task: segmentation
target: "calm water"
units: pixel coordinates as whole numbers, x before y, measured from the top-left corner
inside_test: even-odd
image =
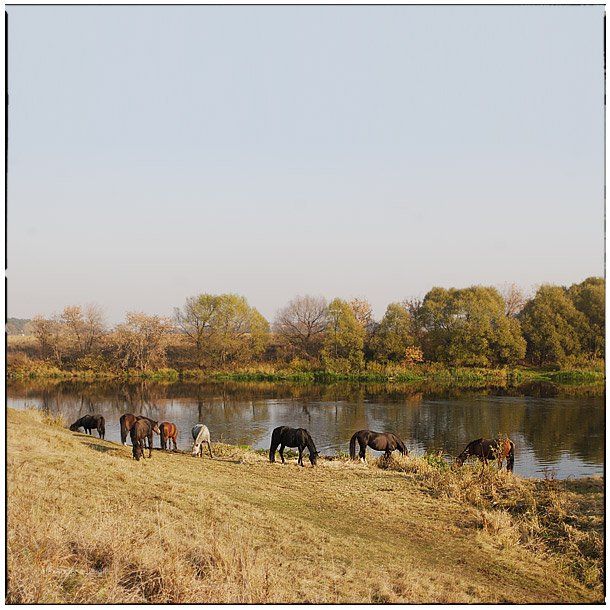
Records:
[[[399,434],[413,453],[420,454],[430,450],[440,450],[455,456],[469,441],[482,436],[489,437],[501,432],[509,435],[517,446],[515,471],[523,476],[542,477],[549,471],[559,478],[603,473],[605,416],[603,396],[567,396],[550,384],[534,384],[509,391],[500,389],[477,392],[416,389],[411,386],[368,384],[305,385],[264,383],[160,384],[90,384],[63,382],[49,385],[13,384],[8,385],[7,405],[19,409],[30,405],[60,415],[71,422],[88,413],[100,413],[106,418],[106,439],[120,441],[118,418],[124,412],[141,413],[161,421],[173,421],[180,429],[179,448],[191,448],[190,428],[199,421],[211,428],[212,440],[263,448],[268,447],[272,429],[280,424],[308,428],[322,454],[347,453],[349,437],[358,429],[389,430]]]

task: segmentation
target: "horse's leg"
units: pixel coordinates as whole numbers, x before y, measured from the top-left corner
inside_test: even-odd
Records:
[[[366,444],[363,443],[359,441],[360,447],[359,456],[360,460],[366,463]]]
[[[283,465],[285,462],[285,461],[283,453],[284,449],[284,445],[282,443],[279,448],[279,454]]]
[[[210,455],[210,456],[213,460],[213,456],[211,444],[210,440],[206,441]],[[201,450],[201,454],[203,457],[203,445],[202,443]]]
[[[304,466],[303,461],[303,449],[300,445],[298,448],[299,454],[298,463],[300,466]]]
[[[149,436],[148,435],[149,453],[149,458],[153,457],[152,456],[152,450],[153,438],[153,434],[152,430]]]

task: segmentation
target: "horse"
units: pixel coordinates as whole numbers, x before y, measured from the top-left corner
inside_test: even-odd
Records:
[[[210,440],[210,434],[208,428],[203,424],[197,424],[192,429],[193,444],[192,453],[193,456],[198,456],[203,457],[203,443],[206,443],[210,454],[210,458],[214,458]]]
[[[103,416],[99,415],[85,415],[74,422],[69,428],[72,431],[77,431],[82,426],[87,434],[92,434],[92,429],[97,429],[99,436],[99,438],[104,439],[105,435],[105,420]]]
[[[515,448],[514,443],[507,437],[503,439],[487,439],[481,438],[471,441],[456,459],[456,464],[461,467],[469,456],[476,456],[483,464],[483,468],[488,464],[488,460],[498,460],[498,469],[501,469],[504,459],[506,459],[506,468],[508,472],[512,472],[514,468]]]
[[[137,460],[143,457],[145,446],[145,440],[148,439],[149,457],[150,459],[152,454],[153,434],[155,432],[159,433],[159,428],[156,422],[147,418],[141,418],[134,423],[130,430],[130,436],[132,444],[132,450],[133,458]]]
[[[403,441],[396,435],[392,433],[383,433],[366,430],[359,430],[351,437],[349,445],[350,458],[355,460],[355,446],[357,441],[360,447],[359,458],[366,463],[366,448],[368,445],[371,449],[385,452],[385,458],[388,459],[394,450],[399,450],[403,456],[408,456],[409,452]]]
[[[133,425],[137,420],[137,416],[131,413],[126,413],[121,416],[119,420],[120,425],[120,429],[121,441],[122,445],[126,445],[126,440],[130,430]]]
[[[119,421],[120,423],[120,427],[121,443],[125,446],[127,437],[131,428],[136,421],[140,419],[147,419],[155,424],[158,422],[147,417],[142,415],[135,415],[131,413],[126,413],[120,417]]]
[[[173,442],[175,452],[177,449],[177,445],[176,441],[178,432],[176,425],[170,422],[163,422],[159,425],[160,435],[161,449],[166,450],[168,449],[168,441],[170,441],[169,446]]]
[[[299,466],[304,466],[303,461],[303,450],[307,447],[309,451],[309,457],[312,467],[316,465],[318,453],[312,438],[308,431],[302,428],[295,429],[287,426],[281,426],[274,429],[272,433],[271,444],[269,452],[269,459],[271,463],[275,463],[275,453],[279,445],[279,453],[283,465],[285,462],[283,452],[285,446],[293,448],[296,447],[299,453],[298,462]]]

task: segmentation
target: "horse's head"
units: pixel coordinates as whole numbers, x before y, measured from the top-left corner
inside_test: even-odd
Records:
[[[398,448],[403,456],[408,456],[409,454],[409,452],[405,444],[401,442]]]
[[[154,421],[151,421],[152,427],[153,432],[160,434],[160,430],[159,427],[158,422]]]
[[[192,456],[196,456],[199,454],[201,446],[201,443],[194,443],[193,445],[192,452]]]
[[[316,466],[317,462],[317,456],[320,454],[316,451],[309,453],[309,458],[312,465],[312,466]]]
[[[460,455],[458,455],[455,461],[455,464],[460,467],[463,465],[467,458],[469,454],[468,455],[467,451],[463,451]]]
[[[78,431],[79,427],[76,423],[73,423],[73,424],[69,426],[69,430],[72,431]]]
[[[133,458],[139,461],[143,454],[142,449],[139,442],[136,442],[133,446],[132,450],[133,456]]]

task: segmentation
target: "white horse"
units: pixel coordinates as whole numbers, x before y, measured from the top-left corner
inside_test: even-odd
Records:
[[[198,424],[192,428],[192,434],[194,442],[192,450],[192,455],[194,456],[198,455],[202,457],[203,455],[203,442],[208,443],[207,444],[211,459],[213,457],[210,439],[210,434],[206,425]]]

